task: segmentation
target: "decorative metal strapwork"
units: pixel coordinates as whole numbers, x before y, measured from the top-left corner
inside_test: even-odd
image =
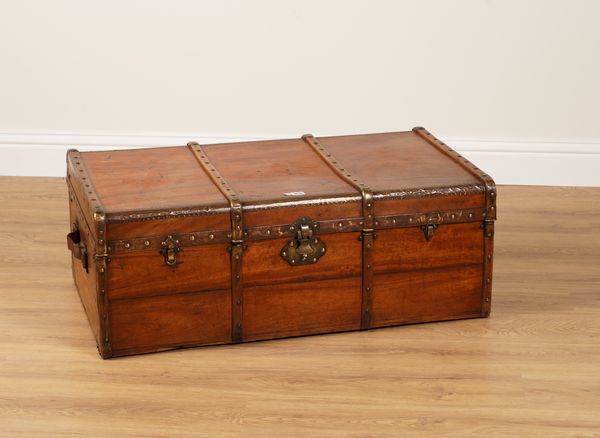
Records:
[[[243,238],[243,234],[242,203],[240,198],[211,162],[202,146],[195,142],[189,142],[187,145],[197,160],[209,177],[229,202],[230,207],[231,225],[231,245],[229,249],[231,256],[231,279],[232,301],[232,342],[240,342],[243,340],[243,308],[242,277],[242,259],[244,247]]]
[[[371,300],[373,285],[373,276],[370,269],[372,262],[372,248],[374,240],[375,215],[374,214],[374,200],[373,191],[363,182],[353,175],[311,134],[306,134],[301,137],[305,142],[309,144],[325,163],[345,181],[361,193],[362,201],[362,237],[363,253],[362,262],[363,266],[362,273],[362,317],[361,328],[366,329],[370,327]]]
[[[363,182],[353,175],[342,165],[340,161],[333,156],[312,134],[306,134],[301,137],[306,143],[310,145],[313,149],[329,167],[333,170],[345,181],[360,192],[362,197],[362,209],[365,231],[372,231],[374,222],[374,206],[373,191]]]

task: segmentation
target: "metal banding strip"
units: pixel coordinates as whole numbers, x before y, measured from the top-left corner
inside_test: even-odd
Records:
[[[371,309],[372,303],[373,273],[372,264],[373,266],[373,250],[374,238],[375,236],[373,232],[369,232],[361,234],[362,244],[363,276],[362,283],[363,287],[362,291],[361,328],[365,329],[371,327],[371,317],[372,313]]]
[[[306,134],[301,137],[305,142],[309,144],[327,165],[339,175],[345,181],[360,192],[362,196],[362,211],[364,222],[364,231],[372,231],[374,227],[374,205],[373,192],[365,183],[360,181],[354,176],[328,151],[325,148],[312,134]]]
[[[231,257],[231,280],[232,302],[232,342],[241,342],[243,338],[242,330],[243,324],[243,309],[242,276],[243,234],[243,228],[242,205],[240,197],[233,190],[211,162],[208,157],[202,146],[196,142],[188,142],[187,146],[193,154],[206,173],[228,201],[230,206],[231,224],[231,245],[230,249]]]
[[[366,329],[370,328],[371,315],[371,308],[373,283],[372,264],[373,243],[375,236],[373,232],[375,223],[373,191],[363,182],[359,181],[357,177],[352,175],[312,134],[306,134],[301,137],[321,158],[327,165],[345,181],[360,192],[362,197],[362,214],[363,218],[362,223],[362,262],[363,266],[362,273],[362,305],[361,328]]]
[[[484,265],[483,282],[482,305],[482,316],[488,317],[490,313],[491,303],[492,280],[493,266],[493,250],[494,228],[494,221],[490,220],[486,220],[484,223]]]
[[[98,348],[100,353],[103,358],[107,358],[112,356],[112,350],[110,332],[110,305],[107,292],[108,248],[106,237],[106,214],[90,178],[89,173],[82,158],[78,150],[70,150],[67,155],[71,157],[74,170],[78,173],[81,181],[85,206],[92,212],[92,216],[94,223],[89,225],[95,228],[97,238],[93,254],[94,261],[96,268],[96,287],[98,303],[98,315],[100,323],[98,339]],[[74,187],[72,176],[68,174],[68,179]],[[77,201],[77,192],[75,189],[75,198]],[[90,239],[94,240],[91,234]]]
[[[485,220],[485,208],[475,208],[422,213],[380,216],[375,216],[375,230],[382,229],[412,227],[430,224],[452,224]],[[109,255],[135,251],[160,249],[165,236],[150,236],[123,240],[112,240],[108,242],[108,251]],[[181,247],[190,247],[213,243],[223,243],[230,242],[230,232],[221,230],[215,231],[202,231],[173,234],[172,237],[180,241]],[[264,240],[295,236],[295,231],[290,229],[291,224],[279,224],[246,228],[244,234],[244,242]],[[318,226],[314,230],[316,235],[335,233],[356,232],[362,230],[362,217],[317,221]]]

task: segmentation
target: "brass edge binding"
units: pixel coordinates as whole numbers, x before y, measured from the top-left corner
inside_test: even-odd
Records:
[[[93,256],[96,268],[96,285],[98,304],[98,315],[100,323],[98,346],[100,354],[104,359],[112,356],[109,316],[109,303],[107,291],[108,257],[108,246],[106,236],[106,216],[103,207],[90,178],[88,170],[81,156],[79,151],[73,149],[68,151],[68,155],[71,159],[71,163],[80,178],[86,206],[92,213],[93,223],[97,238],[94,243],[95,246]],[[68,179],[72,181],[72,177],[68,173]]]
[[[230,206],[231,226],[231,232],[229,236],[231,240],[231,245],[228,249],[231,255],[231,279],[232,301],[232,342],[241,342],[243,338],[243,304],[242,281],[242,259],[244,247],[243,238],[244,237],[243,228],[242,204],[240,198],[211,162],[202,146],[198,142],[191,141],[186,144],[207,175],[228,201]]]
[[[374,230],[418,226],[430,224],[451,224],[485,220],[485,208],[480,208],[468,209],[381,216],[375,216]],[[152,250],[160,250],[164,236],[149,236],[122,240],[112,240],[108,242],[108,255],[135,251]],[[220,231],[207,231],[173,234],[172,237],[178,239],[182,247],[190,247],[213,243],[226,243],[231,241],[231,235],[229,231],[218,230]],[[277,225],[259,226],[245,229],[243,233],[244,242],[266,240],[294,236],[295,231],[290,228],[293,224],[281,224]],[[362,217],[316,221],[318,225],[314,231],[316,235],[345,232],[356,232],[362,230]]]
[[[373,191],[363,182],[353,175],[311,134],[306,134],[301,137],[320,157],[334,172],[350,185],[361,193],[362,201],[362,233],[361,237],[362,243],[362,262],[363,266],[362,273],[362,300],[361,329],[366,329],[370,328],[371,316],[370,318],[373,283],[373,277],[371,268],[372,262],[373,242],[375,237],[374,232],[375,223]]]
[[[452,159],[473,175],[482,181],[485,187],[486,195],[486,214],[488,220],[496,220],[496,187],[492,178],[460,154],[440,140],[438,139],[423,127],[415,127],[412,131],[434,146]]]
[[[485,317],[489,316],[491,307],[492,277],[493,277],[493,256],[494,224],[494,220],[486,220],[483,222],[484,242],[484,268],[483,277],[482,300],[482,316]]]

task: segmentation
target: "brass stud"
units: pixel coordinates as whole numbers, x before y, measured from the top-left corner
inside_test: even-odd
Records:
[[[454,214],[451,214],[451,218],[454,219],[456,218],[456,214],[452,213]]]
[[[413,222],[414,219],[411,217],[409,217],[409,222]]]
[[[145,240],[144,243],[145,246],[149,246],[150,245],[150,241],[149,240]]]
[[[240,280],[240,275],[239,274],[237,275],[236,276],[235,278],[237,282],[238,281]]]
[[[325,253],[326,249],[323,247],[321,250],[322,253]]]
[[[488,298],[487,296],[484,300],[485,302],[489,302],[490,300],[489,296]]]
[[[125,248],[130,248],[131,246],[132,245],[128,242],[125,242],[124,244]]]
[[[395,224],[396,224],[397,220],[396,219],[392,219],[392,223]]]
[[[269,229],[267,229],[266,232],[267,235],[271,235],[271,230]]]
[[[215,236],[215,235],[211,233],[210,235],[209,233],[209,239],[213,240]]]
[[[367,269],[371,269],[371,265],[369,263],[367,266]]]
[[[100,267],[99,270],[100,273],[104,273],[105,269],[102,267]]]
[[[317,261],[317,258],[313,258],[312,261],[314,263],[318,262]]]
[[[191,241],[195,241],[195,235],[191,235],[190,238]]]
[[[369,243],[366,245],[367,249],[370,249],[372,245]]]
[[[282,254],[285,258],[287,256],[287,252],[283,251],[285,252],[282,252]]]
[[[233,257],[237,260],[239,260],[240,257],[239,254],[237,254]]]
[[[102,239],[101,239],[97,242],[101,245],[105,244],[104,243],[104,240]]]
[[[366,287],[366,291],[369,292],[370,292],[371,288],[370,290],[370,287]]]
[[[474,217],[473,216],[473,213],[469,213],[468,216],[470,218]]]

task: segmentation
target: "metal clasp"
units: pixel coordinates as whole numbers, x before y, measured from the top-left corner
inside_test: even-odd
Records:
[[[162,249],[159,252],[163,255],[165,264],[168,266],[176,266],[177,262],[177,255],[182,249],[179,245],[179,240],[174,238],[170,234],[165,240],[161,242]]]
[[[285,245],[281,251],[281,257],[288,262],[292,266],[312,264],[317,262],[326,252],[325,244],[321,240],[314,236],[314,230],[319,225],[308,218],[300,218],[290,226],[290,230],[296,232],[296,237]]]
[[[423,225],[422,224],[421,229],[427,242],[429,242],[432,240],[434,232],[437,229],[438,225],[436,224],[429,224],[427,225]]]

